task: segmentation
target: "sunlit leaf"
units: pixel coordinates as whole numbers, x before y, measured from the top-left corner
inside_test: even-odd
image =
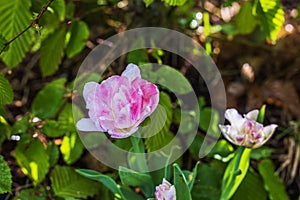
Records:
[[[11,86],[7,79],[1,74],[0,75],[0,105],[8,104],[12,102],[14,94],[13,93],[12,87]]]
[[[183,172],[181,171],[180,167],[176,164],[174,164],[174,184],[176,191],[176,199],[179,200],[192,200],[192,198],[189,189],[188,184]]]
[[[256,18],[255,17],[252,13],[252,3],[248,1],[247,0],[242,6],[236,18],[235,24],[239,34],[248,34],[252,32],[254,30],[258,23]]]
[[[31,1],[25,0],[0,0],[0,28],[2,35],[4,35],[7,40],[10,40],[22,31],[31,24],[31,19],[32,15],[30,11]],[[9,68],[15,67],[17,65],[22,61],[25,56],[27,51],[29,50],[32,43],[32,37],[35,32],[31,29],[22,35],[9,45],[9,49],[1,55],[4,62]]]
[[[1,155],[0,156],[0,188],[0,194],[7,193],[7,192],[11,192],[12,184],[12,177],[10,169],[8,166],[8,165]]]
[[[70,38],[68,44],[66,48],[66,53],[69,59],[70,58],[71,58],[77,54],[82,51],[82,50],[85,46],[88,38],[89,36],[89,31],[88,27],[86,23],[82,21],[73,21],[71,25],[70,32]]]
[[[164,2],[171,6],[181,6],[185,4],[187,0],[163,0]]]
[[[22,136],[15,150],[15,157],[22,170],[24,174],[30,177],[35,185],[43,180],[48,172],[50,166],[49,165],[49,157],[43,145],[40,141],[39,139],[22,138],[25,136]]]
[[[70,167],[60,166],[56,166],[53,170],[50,177],[52,187],[55,195],[59,197],[68,198],[72,197],[75,198],[85,198],[94,196],[98,192],[99,188],[99,185],[95,182],[88,179],[82,176],[75,172],[75,170]]]

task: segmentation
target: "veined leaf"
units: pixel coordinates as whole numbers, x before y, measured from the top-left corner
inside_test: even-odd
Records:
[[[192,200],[192,198],[189,189],[188,184],[183,172],[181,170],[179,166],[175,163],[174,166],[174,184],[176,191],[176,199],[179,200]]]
[[[259,172],[263,179],[265,188],[269,193],[269,198],[273,200],[288,200],[289,198],[285,190],[284,184],[277,174],[275,173],[275,169],[274,165],[271,160],[267,159],[266,159],[259,163],[258,168]]]
[[[184,5],[187,0],[163,0],[164,2],[171,6],[180,6]]]
[[[5,36],[7,40],[10,40],[31,24],[31,12],[30,14],[31,1],[25,0],[0,0],[0,27],[1,33]],[[34,31],[30,29],[18,38],[12,43],[10,45],[8,50],[2,54],[2,58],[5,64],[10,68],[14,67],[20,63],[25,56],[26,53],[29,49],[32,42],[32,38]]]
[[[85,198],[94,196],[98,191],[99,190],[99,186],[97,183],[90,180],[82,176],[77,173],[70,167],[56,166],[53,170],[50,177],[52,187],[55,195],[59,197],[66,198]]]
[[[40,65],[43,77],[44,76],[49,76],[55,73],[59,67],[63,57],[63,52],[65,44],[66,30],[65,26],[63,24],[60,28],[59,26],[58,29],[49,35],[42,43],[40,51]]]
[[[11,86],[7,79],[1,74],[0,75],[0,105],[8,104],[12,102],[14,94],[13,93],[12,87]]]
[[[43,180],[48,172],[49,168],[49,157],[43,145],[40,141],[41,140],[30,138],[22,138],[25,135],[22,135],[21,139],[19,142],[17,147],[15,151],[15,157],[22,170],[24,174],[30,177],[33,181],[34,185],[36,185]]]
[[[257,6],[256,9],[258,19],[261,23],[261,27],[267,39],[269,39],[272,41],[276,41],[278,35],[283,25],[284,21],[284,13],[280,0],[271,0],[273,1],[265,0],[258,0]]]
[[[0,33],[0,51],[3,47],[4,49],[4,46],[7,41],[5,37],[3,36],[1,32]],[[8,47],[10,46],[6,47],[5,51],[6,51],[10,48]]]
[[[64,84],[67,80],[63,78],[62,79],[58,79],[48,84],[38,93],[33,101],[31,108],[32,114],[39,117],[43,119],[51,117],[56,114],[63,102],[63,98],[66,91],[65,92]]]
[[[0,154],[0,181],[1,179],[0,186],[0,194],[7,193],[7,192],[11,192],[12,184],[12,177],[10,169],[7,164],[6,162]]]
[[[89,36],[89,31],[88,27],[86,23],[82,21],[73,21],[71,25],[71,28],[69,33],[70,35],[70,39],[66,48],[66,53],[69,59],[70,58],[71,58],[80,52],[85,47],[87,40]]]

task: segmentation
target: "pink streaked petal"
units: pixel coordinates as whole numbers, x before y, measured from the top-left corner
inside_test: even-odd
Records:
[[[138,127],[134,127],[129,130],[127,128],[126,130],[122,129],[118,129],[108,130],[108,134],[110,134],[112,138],[126,138],[130,136],[138,130]]]
[[[94,82],[89,82],[85,84],[83,91],[83,96],[85,101],[86,101],[87,107],[88,109],[93,100],[96,93],[97,88],[99,85],[98,83]]]
[[[133,64],[128,64],[126,68],[121,75],[121,76],[126,77],[127,77],[130,82],[136,79],[137,78],[141,78],[140,70],[138,66]]]
[[[259,113],[259,110],[255,109],[256,110],[253,110],[247,113],[245,116],[247,119],[251,119],[256,121]]]
[[[131,119],[131,115],[130,104],[125,105],[120,111],[119,109],[119,112],[116,117],[118,117],[115,120],[115,127],[119,129],[124,129],[130,127],[134,125],[135,121],[132,121]]]
[[[83,118],[76,123],[76,128],[81,131],[91,132],[92,131],[105,131],[101,129],[99,129],[97,128],[92,120],[88,118]]]

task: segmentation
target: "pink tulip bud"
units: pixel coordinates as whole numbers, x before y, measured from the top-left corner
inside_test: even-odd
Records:
[[[163,183],[158,186],[156,186],[155,197],[156,200],[176,200],[176,191],[174,186],[170,184],[167,180],[163,179]]]

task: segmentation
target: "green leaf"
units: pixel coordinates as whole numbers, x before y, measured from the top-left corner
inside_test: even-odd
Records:
[[[85,46],[88,38],[89,36],[89,31],[88,27],[86,23],[82,21],[73,21],[71,25],[70,34],[70,39],[66,48],[66,53],[69,59],[70,58],[74,57],[76,54],[80,53]]]
[[[192,195],[193,199],[214,200],[220,200],[221,189],[221,182],[222,178],[225,168],[225,164],[219,161],[215,160],[214,160],[208,164],[206,164],[200,163],[197,171],[198,171],[194,186],[192,190]]]
[[[289,198],[286,192],[285,187],[282,181],[278,175],[278,174],[275,173],[275,169],[274,165],[270,159],[266,159],[259,163],[258,168],[259,172],[263,179],[264,183],[264,187],[269,193],[269,198],[273,200],[288,200]]]
[[[252,3],[247,1],[242,6],[236,18],[236,21],[235,21],[237,29],[239,34],[248,34],[252,32],[254,30],[258,23],[256,18],[255,17],[252,13]]]
[[[224,200],[230,199],[231,197],[235,192],[243,180],[248,170],[250,162],[250,157],[251,149],[246,148],[242,147],[239,147],[238,151],[234,157],[230,162],[227,167],[223,177],[222,186],[222,190],[221,199]],[[239,172],[235,170],[238,163],[238,167]]]
[[[49,157],[42,143],[41,143],[39,139],[37,139],[29,138],[31,136],[27,136],[28,138],[23,138],[24,136],[23,134],[18,144],[16,149],[15,150],[15,157],[18,164],[20,165],[21,169],[25,175],[29,176],[33,181],[34,185],[36,185],[43,180],[48,172],[50,166],[49,165]]]
[[[15,123],[12,128],[12,134],[19,134],[26,133],[26,131],[30,129],[30,130],[33,129],[33,124],[28,120],[30,120],[28,115],[24,116],[22,118],[15,122]]]
[[[4,49],[5,44],[7,41],[5,37],[3,36],[1,32],[0,33],[0,51],[3,47]],[[4,51],[7,51],[9,48],[9,46],[7,46]]]
[[[126,198],[121,190],[119,185],[110,177],[106,175],[105,175],[93,170],[81,169],[78,170],[76,170],[76,172],[83,176],[92,180],[94,180],[100,182],[112,192],[115,196],[116,197],[121,198],[125,200],[130,200]]]
[[[56,166],[53,170],[50,177],[52,187],[55,195],[59,197],[66,198],[85,198],[94,196],[98,192],[99,188],[99,186],[97,183],[90,180],[82,176],[75,172],[75,170],[70,167],[62,166]]]
[[[151,124],[146,127],[143,127],[142,131],[141,131],[145,136],[149,136],[145,139],[145,145],[148,152],[154,151],[160,149],[170,142],[172,140],[173,136],[169,129],[172,121],[172,103],[170,98],[169,95],[163,92],[160,92],[160,97],[159,106],[150,117],[151,121]]]
[[[64,136],[60,149],[61,152],[63,156],[64,161],[68,164],[72,164],[78,160],[83,152],[84,148],[83,144],[82,144],[80,139],[77,134],[77,132],[72,132],[65,136]]]
[[[11,192],[12,184],[12,177],[10,169],[8,166],[8,165],[1,155],[0,156],[0,181],[1,179],[0,186],[0,194],[7,193],[7,192]]]
[[[53,142],[49,142],[47,146],[46,151],[49,157],[49,163],[50,167],[52,167],[58,162],[59,156],[59,152],[58,148]]]
[[[140,66],[142,78],[147,80],[153,83],[157,83],[166,88],[170,91],[180,95],[182,94],[186,94],[193,91],[193,89],[190,84],[188,80],[186,79],[184,75],[177,70],[169,66],[165,65],[161,65],[159,69],[157,71],[153,71],[152,66],[153,65],[148,63]]]
[[[185,178],[184,174],[181,170],[179,166],[176,163],[172,166],[174,166],[174,184],[176,191],[176,199],[179,200],[192,200],[192,199],[187,182],[186,178]]]
[[[263,184],[263,182],[260,176],[250,168],[249,172],[246,175],[243,181],[234,195],[233,194],[232,200],[241,200],[239,199],[248,200],[254,200],[252,199],[259,200],[266,200],[267,198],[267,193],[264,189]]]
[[[154,0],[143,0],[144,4],[145,2],[146,7],[148,7],[152,4]]]
[[[31,189],[25,189],[21,190],[21,191],[15,198],[14,196],[14,200],[47,200],[47,196],[44,191],[38,191],[40,190],[29,188]]]
[[[31,108],[32,114],[43,119],[52,117],[56,114],[63,102],[63,98],[66,91],[65,90],[64,85],[66,81],[66,79],[62,78],[54,81],[48,84],[38,93],[33,101]]]
[[[202,109],[201,108],[200,113],[199,124],[200,128],[204,130],[204,131],[208,131],[209,127],[210,125],[212,130],[216,133],[220,132],[219,131],[218,125],[219,123],[219,116],[218,112],[210,108],[207,107]]]
[[[128,53],[127,60],[128,63],[133,63],[139,65],[141,63],[149,62],[148,61],[148,57],[147,53],[145,49],[139,49],[137,50],[131,51]]]
[[[46,39],[42,41],[40,52],[40,65],[41,71],[43,76],[49,76],[55,73],[59,67],[63,57],[63,52],[65,44],[66,29],[64,25],[62,25],[55,31],[49,35]]]
[[[266,36],[266,38],[271,40],[272,41],[276,41],[278,35],[281,30],[282,27],[285,19],[284,17],[284,13],[280,0],[275,0],[271,1],[267,0],[258,0],[257,7],[255,8],[258,20],[261,22],[261,28],[264,33]]]
[[[32,16],[30,10],[31,5],[31,1],[25,0],[0,0],[0,28],[2,35],[5,35],[6,39],[10,40],[22,31],[31,24],[31,18]],[[2,54],[2,58],[5,64],[10,68],[14,67],[20,63],[24,58],[26,53],[29,49],[32,43],[32,38],[34,31],[30,29],[11,43],[8,50]]]
[[[257,122],[263,124],[263,123],[265,116],[266,105],[264,105],[260,108],[259,113],[257,118]]]
[[[50,4],[49,8],[50,12],[55,13],[60,21],[64,21],[65,19],[66,10],[65,1],[63,0],[55,0]]]
[[[193,170],[193,172],[189,172],[188,176],[186,177],[188,186],[190,191],[191,192],[193,188],[198,172],[199,163],[201,162],[197,162]]]
[[[0,75],[0,105],[9,104],[13,101],[13,96],[14,96],[12,88],[10,84],[6,78],[1,74]]]
[[[0,116],[0,148],[2,144],[5,140],[10,138],[11,134],[11,128],[9,124],[7,122],[4,117]]]
[[[128,169],[124,167],[120,167],[119,170],[119,174],[122,184],[129,186],[138,187],[140,187],[142,191],[146,196],[147,197],[151,197],[154,193],[154,186],[150,175],[145,173],[141,173]]]
[[[187,0],[163,0],[164,2],[171,6],[181,6],[185,4]]]
[[[263,158],[267,158],[270,157],[271,153],[272,155],[273,149],[271,148],[267,148],[269,147],[261,146],[263,147],[256,148],[252,150],[251,155],[251,159],[259,160]]]
[[[59,123],[55,120],[49,120],[43,125],[42,129],[44,134],[48,136],[47,137],[51,138],[55,138],[63,136],[65,133],[66,132],[62,129],[61,128]]]

